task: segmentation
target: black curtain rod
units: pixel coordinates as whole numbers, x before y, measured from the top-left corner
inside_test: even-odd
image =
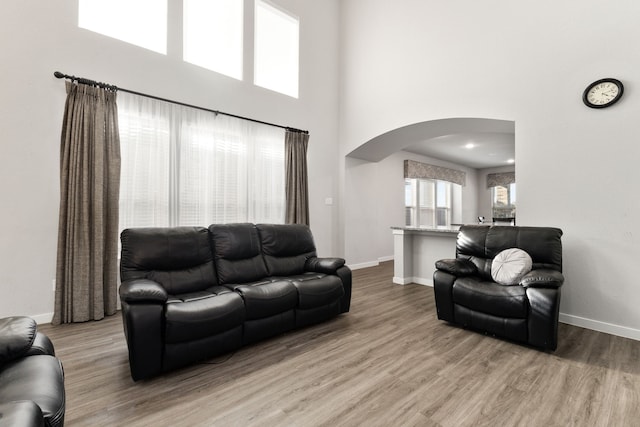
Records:
[[[214,113],[262,124],[282,128],[288,131],[307,134],[310,133],[306,130],[302,130],[250,118],[233,114],[206,108],[168,99],[163,98],[139,92],[117,87],[117,86],[80,77],[65,74],[55,70],[54,76],[59,79],[66,79],[80,83],[97,87],[116,92],[116,91],[120,91],[129,93],[179,105]]]

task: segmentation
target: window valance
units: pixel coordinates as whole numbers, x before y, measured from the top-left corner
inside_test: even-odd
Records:
[[[466,172],[447,168],[428,164],[410,160],[404,160],[404,178],[423,179],[433,179],[451,182],[462,186],[466,186]]]
[[[511,184],[516,182],[515,177],[515,172],[504,172],[500,173],[493,173],[487,174],[487,188],[499,186],[507,186]]]

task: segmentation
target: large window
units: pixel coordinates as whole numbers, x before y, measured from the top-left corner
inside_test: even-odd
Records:
[[[79,0],[78,7],[78,26],[129,43],[163,54],[167,54],[167,0]]]
[[[283,223],[285,211],[284,156],[284,130],[279,128],[119,92],[118,99],[122,162],[120,204],[120,228],[149,226],[206,225],[214,223],[247,222]]]
[[[298,98],[299,49],[299,20],[262,0],[256,0],[255,21],[255,71],[254,81],[256,85]]]
[[[415,179],[407,178],[405,181],[405,223],[407,226],[422,227],[430,227],[447,226],[451,225],[452,219],[452,183],[446,181],[427,179]]]
[[[235,0],[183,0],[183,57],[185,61],[220,73],[240,80],[242,79],[243,69],[243,1]]]

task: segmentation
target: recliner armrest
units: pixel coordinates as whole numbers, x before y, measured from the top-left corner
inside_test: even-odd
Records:
[[[25,355],[27,356],[38,355],[48,355],[55,356],[55,350],[53,344],[48,336],[47,336],[41,332],[37,332],[34,340],[30,348]]]
[[[477,274],[477,268],[475,264],[471,261],[466,259],[462,259],[444,259],[436,261],[435,266],[437,270],[443,271],[453,275],[457,277],[462,277]]]
[[[335,275],[338,269],[345,265],[345,260],[341,258],[323,258],[313,257],[306,260],[304,270],[309,271]]]
[[[31,318],[24,316],[14,316],[0,319],[0,365],[24,356],[30,349],[35,339],[37,332],[37,326],[35,321]]]
[[[168,295],[165,289],[158,283],[154,281],[146,279],[137,279],[134,280],[123,282],[120,287],[119,292],[120,298],[124,301],[130,304],[148,303],[163,304],[168,300]]]
[[[45,425],[43,412],[39,406],[34,401],[28,400],[17,400],[13,401],[0,403],[0,427],[11,427],[22,426],[37,427]]]
[[[564,277],[562,273],[556,270],[548,269],[535,269],[524,275],[520,281],[520,285],[526,288],[530,287],[535,288],[559,288],[564,282]]]

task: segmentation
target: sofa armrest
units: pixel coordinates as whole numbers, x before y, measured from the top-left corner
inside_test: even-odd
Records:
[[[327,274],[331,274],[335,275],[338,269],[344,266],[345,260],[341,258],[325,258],[311,257],[306,260],[305,265],[305,271],[309,271]]]
[[[149,303],[154,304],[164,304],[168,299],[168,295],[165,289],[161,285],[154,281],[146,279],[137,279],[124,282],[120,285],[119,293],[121,300],[131,304]]]
[[[0,319],[0,364],[8,362],[23,356],[29,351],[35,339],[37,332],[37,326],[35,321],[31,318],[23,316],[15,316]]]
[[[520,281],[520,285],[526,288],[559,288],[564,282],[564,277],[562,273],[556,270],[548,269],[535,269],[524,275]]]
[[[443,271],[453,275],[457,277],[462,277],[472,275],[477,273],[477,268],[475,264],[471,261],[466,259],[444,259],[436,261],[435,266],[437,270]]]
[[[41,355],[48,355],[55,356],[55,351],[54,346],[49,337],[41,332],[37,332],[34,340],[30,348],[24,356]]]

